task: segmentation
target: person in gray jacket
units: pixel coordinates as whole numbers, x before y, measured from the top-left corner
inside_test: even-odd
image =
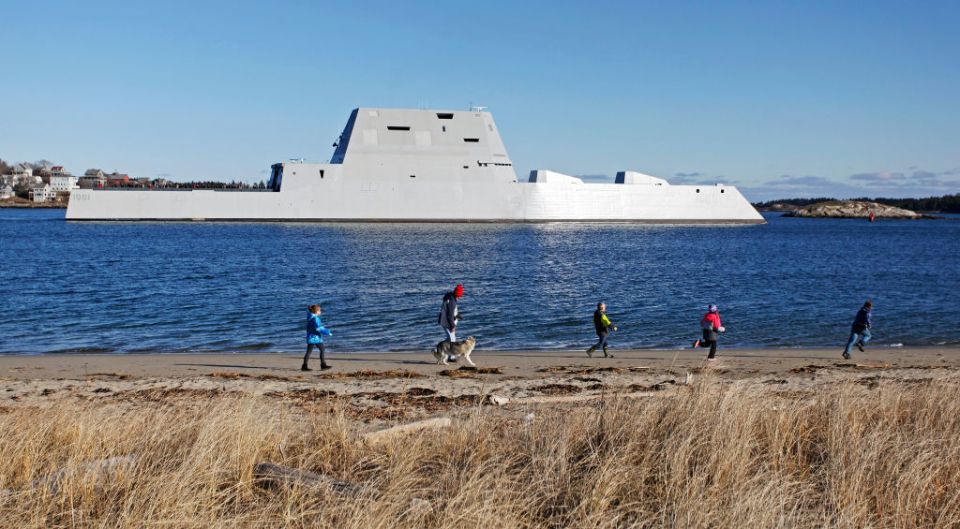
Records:
[[[456,342],[456,328],[460,316],[458,308],[458,299],[462,297],[464,290],[462,284],[457,284],[453,291],[449,292],[444,295],[443,300],[438,318],[438,324],[443,328],[446,333],[448,342]]]

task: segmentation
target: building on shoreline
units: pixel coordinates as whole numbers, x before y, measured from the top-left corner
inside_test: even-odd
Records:
[[[33,169],[23,164],[18,164],[13,168],[12,176],[16,179],[24,179],[33,178]]]
[[[11,168],[10,174],[0,175],[0,186],[6,186],[13,190],[14,196],[18,193],[22,196],[29,196],[31,189],[45,185],[41,176],[35,175],[32,167],[26,164],[17,164]]]
[[[31,188],[29,192],[29,197],[33,202],[38,203],[46,202],[56,197],[57,193],[52,188],[50,184],[45,184],[42,186]]]
[[[0,187],[0,200],[7,200],[12,198],[16,195],[13,189],[10,185],[5,185],[2,187]]]
[[[79,188],[78,181],[78,177],[74,176],[68,171],[64,170],[63,166],[53,166],[51,172],[50,181],[50,185],[54,192],[58,194],[69,194],[74,190]]]
[[[81,189],[101,189],[105,187],[107,183],[107,178],[103,171],[96,169],[88,169],[83,176],[78,179],[78,184]]]
[[[129,175],[115,172],[108,175],[105,175],[107,179],[107,187],[128,187],[131,183]]]

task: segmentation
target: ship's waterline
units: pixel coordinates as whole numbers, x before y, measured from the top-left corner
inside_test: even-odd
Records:
[[[518,178],[489,111],[449,111],[359,108],[352,112],[329,164],[293,162],[275,164],[266,190],[78,190],[73,193],[67,213],[67,220],[141,220],[423,222],[646,222],[669,223],[764,223],[763,218],[735,187],[719,185],[670,185],[666,180],[631,171],[620,171],[615,183],[584,183],[581,179],[547,170],[532,171],[527,179]]]

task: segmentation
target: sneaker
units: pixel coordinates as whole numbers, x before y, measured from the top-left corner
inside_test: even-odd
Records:
[[[856,344],[860,352],[865,352],[865,350],[864,346],[862,342]]]
[[[304,364],[301,368],[301,371],[306,371],[304,372],[311,371],[313,370],[311,369],[305,365]]]
[[[605,348],[603,349],[604,357],[607,358],[613,358],[613,355],[609,353],[607,348]]]
[[[325,364],[323,366],[322,364],[320,370],[327,370],[332,369],[332,366]]]
[[[848,353],[844,352],[842,355],[843,358],[847,360],[851,359],[851,355]]]
[[[594,349],[593,347],[586,349],[586,355],[587,353],[588,357],[592,358],[592,356]]]
[[[716,357],[714,356],[708,356],[707,359],[708,361],[712,361],[716,359]]]
[[[697,348],[700,346],[701,342],[700,338],[699,340],[698,338],[693,344],[692,348]]]

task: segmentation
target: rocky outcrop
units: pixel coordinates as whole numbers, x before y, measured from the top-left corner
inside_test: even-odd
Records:
[[[873,202],[851,201],[833,201],[817,203],[788,212],[783,216],[794,217],[821,218],[854,218],[867,219],[872,211],[877,219],[917,219],[925,217],[915,212]]]
[[[787,212],[794,211],[799,208],[799,206],[783,203],[775,203],[760,207],[755,206],[759,211],[780,212]]]

